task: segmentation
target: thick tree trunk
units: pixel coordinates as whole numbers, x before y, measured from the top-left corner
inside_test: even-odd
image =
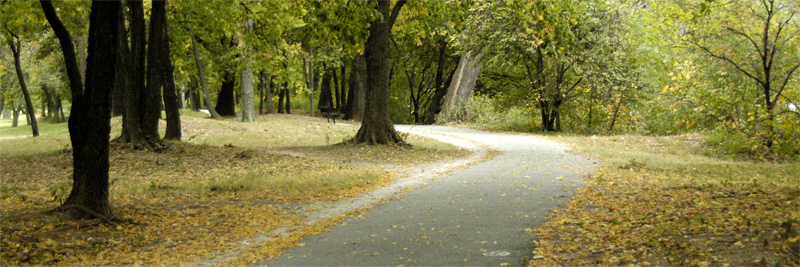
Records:
[[[160,92],[154,92],[148,89],[145,85],[146,34],[143,5],[141,1],[127,1],[126,4],[130,13],[128,24],[130,35],[130,49],[128,49],[127,33],[124,29],[123,12],[121,8],[117,23],[119,28],[117,49],[118,48],[117,58],[119,62],[116,74],[124,76],[116,79],[117,86],[124,86],[124,106],[122,134],[118,140],[129,143],[132,149],[138,149],[159,150],[161,146],[160,139],[157,130],[158,120],[160,116]]]
[[[248,67],[241,71],[241,88],[242,92],[241,97],[241,118],[240,118],[242,122],[252,122],[256,120],[255,106],[254,103],[255,99],[254,92],[254,85],[253,78],[254,80],[252,69]]]
[[[34,137],[39,136],[38,125],[36,118],[34,109],[28,89],[25,80],[20,61],[21,46],[21,42],[17,36],[12,33],[13,39],[8,39],[7,41],[10,48],[12,52],[14,59],[15,68],[20,86],[25,100],[27,117],[32,127],[32,134]]]
[[[366,102],[366,89],[367,83],[366,79],[367,75],[366,59],[364,55],[357,55],[353,61],[351,72],[347,105],[345,109],[345,115],[344,119],[359,121],[363,119]]]
[[[63,207],[74,209],[84,217],[102,216],[107,219],[113,214],[109,201],[109,155],[110,111],[111,92],[114,85],[115,66],[117,50],[119,2],[94,1],[90,17],[89,42],[85,89],[82,94],[73,100],[72,110],[69,122],[69,129],[73,150],[73,187]]]
[[[482,52],[477,55],[472,55],[472,51],[467,51],[461,58],[452,81],[445,97],[444,107],[442,111],[443,119],[450,121],[459,120],[463,115],[464,105],[472,95],[478,77],[481,69],[484,53]]]
[[[234,94],[235,76],[233,72],[224,71],[222,84],[219,92],[217,101],[216,106],[216,110],[219,115],[223,116],[232,117],[236,116],[235,109],[235,99]]]
[[[241,88],[241,122],[252,122],[256,120],[257,116],[255,111],[254,78],[252,68],[252,59],[249,53],[250,45],[244,42],[244,36],[239,36],[239,45],[242,50],[243,68],[241,72],[241,80],[240,84]],[[249,30],[252,20],[250,20],[243,23],[247,26],[245,28]]]
[[[167,124],[164,139],[173,140],[181,140],[181,134],[179,104],[173,74],[174,70],[171,62],[167,22],[166,17],[166,0],[164,1],[153,1],[150,23],[148,62],[148,91],[153,90],[159,92],[163,92],[163,98],[166,115]],[[157,100],[160,104],[161,99]]]
[[[372,23],[369,28],[369,35],[365,47],[367,75],[366,107],[363,121],[355,139],[355,143],[378,144],[406,144],[397,133],[389,116],[389,74],[391,65],[390,60],[390,48],[391,28],[395,15],[390,17],[390,1],[377,1],[376,10],[383,15],[383,21]],[[396,11],[406,2],[402,1],[397,3]]]

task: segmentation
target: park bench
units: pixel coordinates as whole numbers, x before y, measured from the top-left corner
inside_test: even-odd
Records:
[[[336,111],[332,108],[327,106],[320,106],[319,108],[322,113],[322,116],[327,118],[328,122],[332,121],[330,120],[332,119],[334,124],[336,123],[336,119],[340,117],[340,113]]]

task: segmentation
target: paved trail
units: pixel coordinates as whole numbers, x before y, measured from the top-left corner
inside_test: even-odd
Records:
[[[442,266],[446,265],[495,266],[506,263],[512,266],[523,265],[522,257],[532,258],[531,235],[525,232],[525,228],[535,228],[546,221],[546,213],[557,205],[566,203],[576,187],[581,185],[577,180],[591,170],[594,160],[566,153],[563,145],[530,136],[503,134],[439,126],[396,126],[398,130],[433,137],[446,137],[452,140],[468,140],[479,145],[484,152],[488,149],[499,151],[500,155],[476,164],[439,175],[416,189],[388,201],[379,203],[369,210],[346,220],[330,232],[304,239],[305,245],[291,249],[285,254],[277,258],[258,262],[257,266],[319,266],[323,265],[372,266]]]

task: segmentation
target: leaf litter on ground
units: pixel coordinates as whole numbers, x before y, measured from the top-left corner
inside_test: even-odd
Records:
[[[796,162],[777,163],[763,162],[737,162],[700,155],[703,146],[696,135],[671,137],[552,137],[559,141],[575,145],[584,152],[604,160],[569,204],[551,213],[545,226],[529,230],[535,237],[533,254],[527,260],[529,266],[621,265],[628,266],[765,266],[800,265],[800,185]]]
[[[269,115],[252,124],[187,117],[181,118],[188,142],[168,142],[167,150],[159,153],[130,150],[121,145],[112,145],[110,153],[110,196],[116,217],[113,225],[98,220],[74,221],[63,213],[51,211],[65,200],[71,188],[71,154],[63,143],[55,143],[40,153],[15,156],[4,152],[0,167],[2,178],[0,185],[0,261],[3,265],[176,265],[210,260],[217,265],[246,265],[259,259],[277,256],[286,248],[296,245],[300,238],[321,232],[339,220],[341,216],[309,225],[304,222],[302,211],[315,208],[307,205],[315,201],[343,199],[388,184],[394,177],[402,162],[420,163],[464,156],[467,152],[415,136],[416,148],[398,148],[337,145],[330,142],[330,136],[343,139],[356,133],[356,126],[326,124],[322,119],[297,116]],[[248,246],[239,256],[231,257],[226,251],[237,250],[240,243],[258,236],[266,236],[258,246]],[[259,135],[250,133],[258,128],[285,130]],[[116,118],[112,124],[117,135],[120,124]],[[275,229],[286,229],[286,235],[275,234]],[[16,145],[24,145],[25,139],[13,139]],[[68,140],[68,134],[62,133],[58,140]],[[3,139],[1,146],[9,144]]]

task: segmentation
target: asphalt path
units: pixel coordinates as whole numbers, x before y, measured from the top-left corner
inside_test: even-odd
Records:
[[[596,160],[570,154],[564,145],[532,136],[497,133],[441,126],[398,126],[397,130],[452,142],[479,151],[496,151],[495,156],[487,160],[473,159],[474,164],[462,164],[456,169],[445,172],[432,172],[412,190],[401,194],[393,193],[395,197],[388,200],[376,202],[371,209],[348,218],[329,232],[306,238],[301,245],[274,259],[257,262],[256,266],[475,266],[524,265],[523,257],[531,258],[533,247],[530,242],[535,237],[525,229],[540,227],[547,219],[546,214],[558,205],[565,204],[581,184],[579,179],[589,173]]]

